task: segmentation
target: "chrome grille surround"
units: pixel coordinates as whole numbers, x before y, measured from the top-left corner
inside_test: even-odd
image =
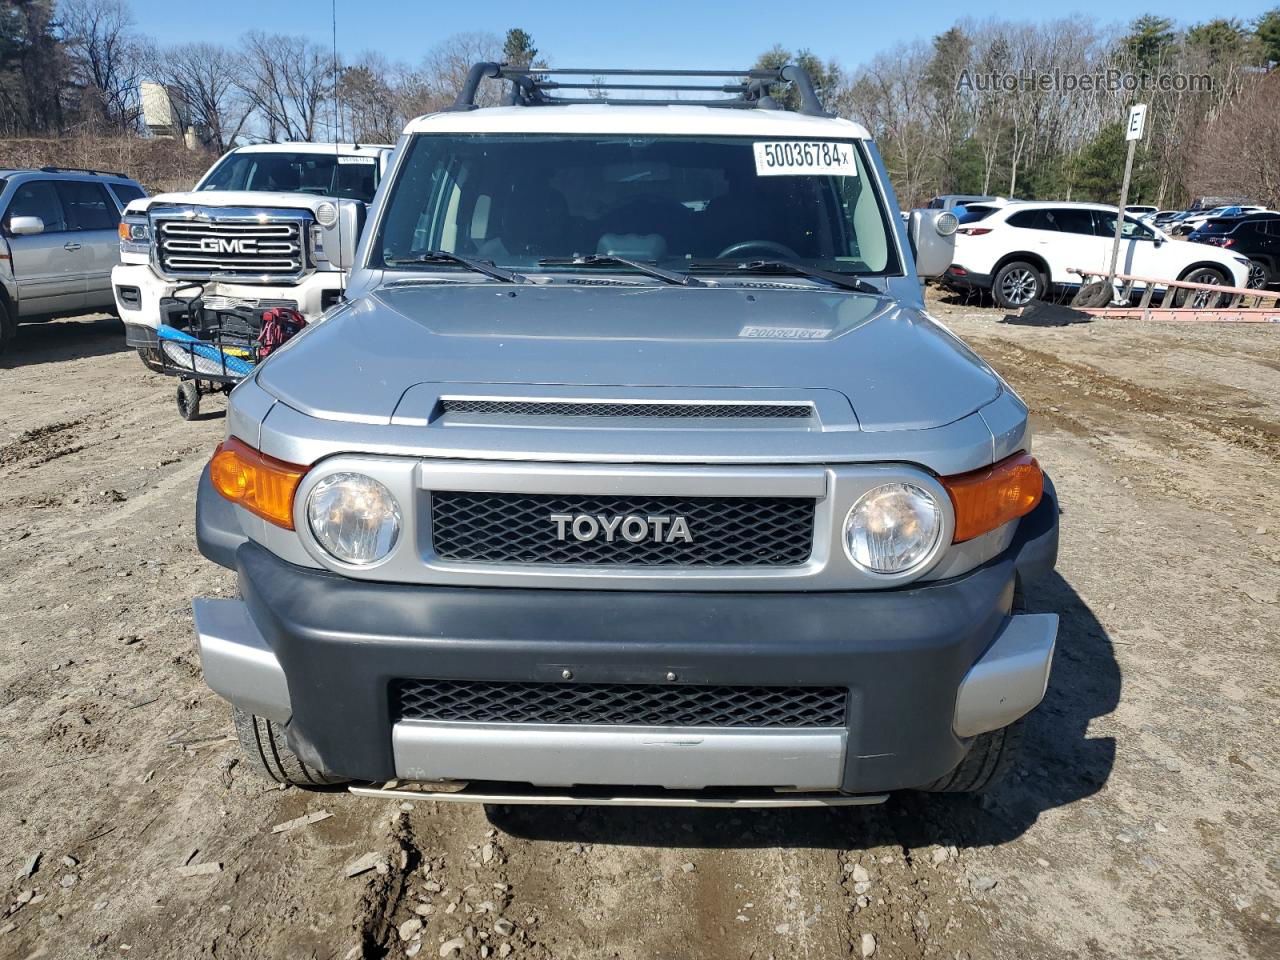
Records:
[[[295,283],[311,271],[308,248],[312,218],[309,212],[301,210],[258,208],[181,207],[155,207],[148,213],[154,239],[152,253],[153,266],[159,275],[172,280],[205,280],[214,278],[245,283]]]
[[[620,590],[818,591],[883,589],[923,579],[957,548],[950,547],[954,522],[949,497],[935,477],[919,467],[903,464],[783,465],[779,466],[587,464],[487,461],[339,454],[318,462],[301,481],[294,502],[295,516],[305,517],[308,493],[329,474],[352,471],[375,477],[394,494],[402,510],[403,528],[394,550],[382,561],[362,566],[345,565],[325,552],[303,521],[294,532],[260,523],[262,545],[293,562],[313,565],[355,579],[406,584]],[[628,496],[647,498],[792,498],[810,501],[813,517],[811,550],[802,562],[779,565],[744,564],[733,566],[682,564],[504,562],[495,560],[461,561],[442,556],[432,538],[431,501],[441,491],[583,497]],[[875,575],[856,568],[843,549],[843,520],[857,499],[875,485],[910,481],[931,491],[941,507],[944,525],[935,550],[914,569],[903,574]]]

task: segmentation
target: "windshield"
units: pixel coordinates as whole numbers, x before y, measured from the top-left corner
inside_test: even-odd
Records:
[[[532,134],[419,135],[409,144],[370,258],[375,266],[407,266],[434,251],[488,260],[526,273],[576,269],[576,265],[542,263],[597,255],[651,262],[677,270],[696,266],[709,270],[762,259],[787,261],[835,272],[864,275],[901,272],[889,224],[868,170],[861,145],[849,140],[761,140],[744,137]],[[437,261],[423,268],[441,269]]]
[[[377,157],[363,156],[289,152],[252,152],[232,153],[223,159],[206,177],[199,187],[199,191],[218,190],[236,190],[290,192],[359,200],[367,203],[372,200],[379,178]]]

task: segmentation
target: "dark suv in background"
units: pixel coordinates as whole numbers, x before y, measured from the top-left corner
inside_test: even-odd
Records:
[[[1234,253],[1247,257],[1251,262],[1248,286],[1260,289],[1280,280],[1280,213],[1261,213],[1242,217],[1226,217],[1211,219],[1188,236],[1189,240],[1229,249]]]

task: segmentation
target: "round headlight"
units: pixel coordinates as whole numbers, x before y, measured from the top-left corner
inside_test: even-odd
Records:
[[[310,529],[323,548],[338,560],[352,564],[369,564],[385,558],[395,546],[401,526],[401,512],[395,497],[383,484],[372,478],[358,473],[338,473],[327,477],[317,483],[308,496],[307,515]]]
[[[327,200],[317,205],[315,215],[318,222],[325,227],[330,227],[337,222],[338,216],[338,212],[336,206]]]
[[[845,548],[850,558],[859,568],[878,574],[898,574],[910,570],[928,557],[936,545],[942,530],[942,512],[935,497],[922,487],[909,483],[888,483],[874,488],[863,495],[849,512],[844,527]]]

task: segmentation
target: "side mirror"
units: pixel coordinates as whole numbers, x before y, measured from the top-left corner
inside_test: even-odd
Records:
[[[916,209],[911,211],[907,224],[908,236],[915,261],[918,276],[922,279],[942,276],[954,261],[955,235],[959,225],[957,217],[951,211],[932,209]]]
[[[324,231],[324,242],[326,250],[330,251],[329,260],[335,268],[341,270],[350,270],[354,266],[359,239],[366,217],[366,207],[362,202],[346,199],[336,201],[337,217]]]
[[[14,216],[9,219],[9,231],[15,236],[26,236],[42,234],[46,228],[41,218],[33,216]]]

